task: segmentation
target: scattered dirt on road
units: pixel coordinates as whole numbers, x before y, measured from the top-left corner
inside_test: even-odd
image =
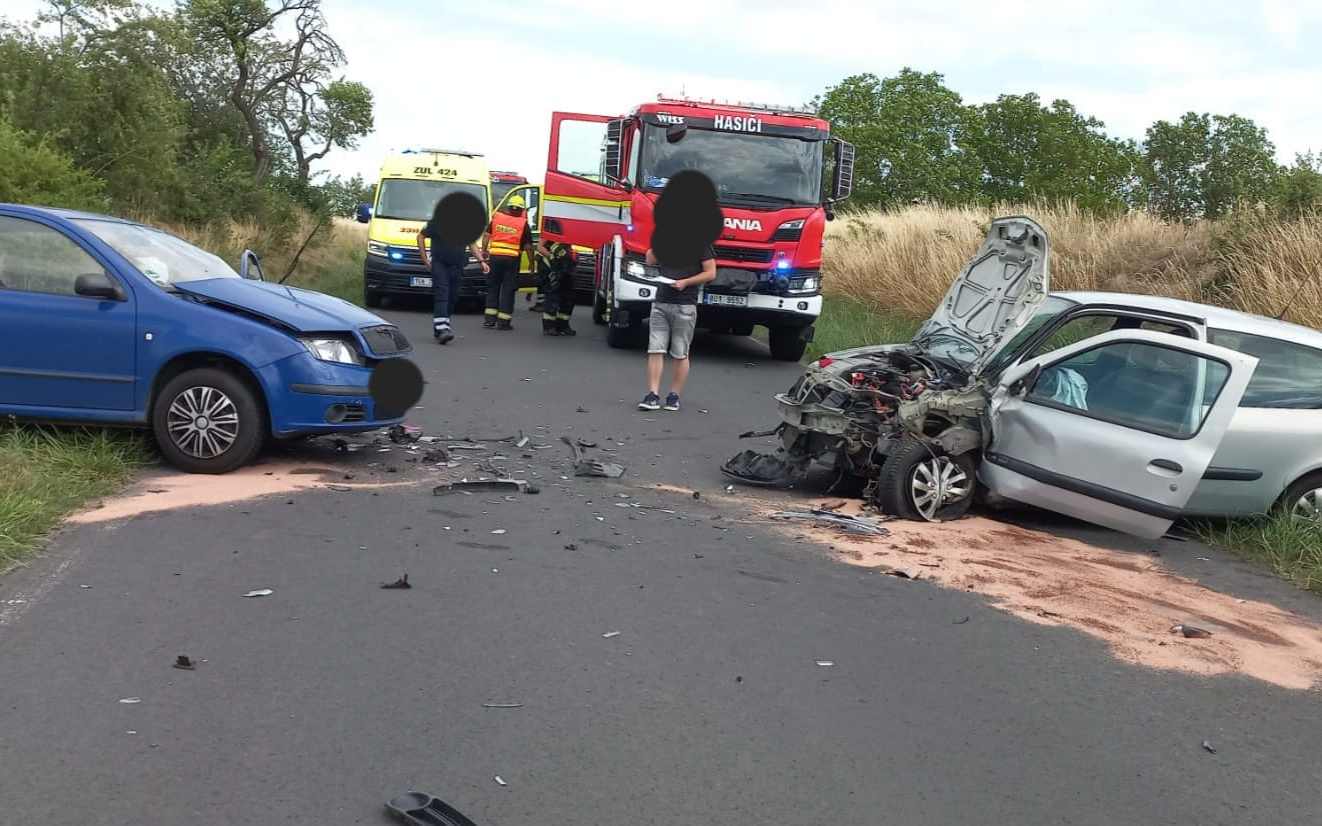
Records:
[[[345,469],[311,466],[305,461],[278,461],[249,466],[225,475],[208,475],[165,472],[145,476],[122,495],[106,500],[99,505],[70,516],[68,522],[76,524],[103,523],[155,512],[233,503],[276,494],[288,494],[315,488],[374,489],[412,484],[417,480],[386,483],[344,480]]]
[[[737,493],[702,494],[703,501],[726,511],[726,516],[771,525],[786,536],[813,542],[842,562],[887,572],[897,569],[944,587],[983,594],[998,608],[1033,623],[1071,627],[1105,641],[1116,658],[1142,666],[1208,675],[1238,673],[1291,689],[1306,690],[1322,684],[1322,626],[1261,600],[1241,600],[1171,572],[1154,556],[1099,547],[1081,541],[975,516],[940,524],[892,520],[886,523],[891,533],[884,537],[847,535],[800,521],[767,520],[772,511],[819,506],[825,501],[774,499],[771,492],[737,488]],[[1213,632],[1209,639],[1188,639],[1171,632],[1172,625],[1190,623]],[[836,512],[858,515],[861,503],[855,499]],[[680,487],[657,486],[662,492],[688,494]]]
[[[892,535],[882,538],[842,535],[826,529],[808,528],[801,523],[783,523],[784,531],[808,535],[814,542],[833,548],[832,554],[850,564],[886,570],[901,567],[910,572],[916,559],[921,559],[920,577],[946,587],[985,594],[998,607],[1033,623],[1069,626],[1106,641],[1117,658],[1144,666],[1210,675],[1240,673],[1287,688],[1305,690],[1322,682],[1322,628],[1303,618],[1265,602],[1237,599],[1170,572],[1155,557],[1098,547],[1082,542],[974,516],[954,522],[937,524],[893,520],[887,523]],[[1169,630],[1177,623],[1192,623],[1213,632],[1210,639],[1187,639]],[[859,503],[852,502],[842,512],[859,513]]]

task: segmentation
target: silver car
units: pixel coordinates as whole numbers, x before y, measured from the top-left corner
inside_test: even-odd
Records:
[[[1279,504],[1306,518],[1322,517],[1322,333],[1286,322],[1173,299],[1114,293],[1049,293],[1049,247],[1046,231],[1027,217],[994,220],[986,240],[911,342],[832,353],[811,365],[789,392],[777,396],[781,448],[773,455],[746,451],[726,462],[725,473],[756,484],[791,484],[817,463],[866,481],[867,493],[885,512],[939,521],[964,514],[979,487],[987,496],[1027,503],[1142,536],[1158,537],[1181,515],[1257,515]]]

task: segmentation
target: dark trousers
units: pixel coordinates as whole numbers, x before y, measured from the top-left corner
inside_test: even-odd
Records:
[[[514,302],[520,259],[512,257],[493,257],[489,259],[490,271],[487,277],[486,312],[487,317],[495,316],[500,320],[510,321],[513,316]]]
[[[547,320],[568,321],[572,313],[574,302],[573,272],[552,267],[543,274],[543,318]]]
[[[433,257],[431,264],[433,291],[433,330],[450,326],[451,319],[454,314],[459,292],[463,265],[445,264]]]

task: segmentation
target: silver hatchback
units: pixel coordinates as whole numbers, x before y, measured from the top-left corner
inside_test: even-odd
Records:
[[[1322,333],[1298,325],[1180,300],[1132,294],[1049,292],[1049,248],[1046,230],[1029,218],[1017,216],[993,220],[986,239],[911,342],[832,353],[812,364],[789,391],[776,396],[781,446],[774,455],[747,450],[725,463],[726,474],[756,484],[791,484],[815,465],[829,465],[841,475],[865,480],[867,495],[887,513],[942,521],[965,513],[979,487],[992,497],[1032,504],[1138,535],[1158,536],[1185,515],[1241,516],[1265,512],[1279,502],[1305,518],[1322,517]]]

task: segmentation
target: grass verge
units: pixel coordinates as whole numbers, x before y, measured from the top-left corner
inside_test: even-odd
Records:
[[[1192,526],[1199,537],[1208,544],[1222,548],[1244,559],[1264,565],[1280,577],[1314,593],[1322,593],[1322,525],[1302,521],[1285,514],[1245,520],[1202,522]]]
[[[806,355],[813,360],[824,354],[854,347],[908,341],[922,321],[900,311],[878,311],[858,299],[843,295],[830,295],[823,303],[822,313],[815,325],[814,341],[810,344]]]
[[[143,438],[133,432],[85,428],[60,428],[17,425],[0,425],[0,572],[5,572],[28,557],[63,517],[93,498],[111,493],[128,480],[134,470],[148,458]]]

